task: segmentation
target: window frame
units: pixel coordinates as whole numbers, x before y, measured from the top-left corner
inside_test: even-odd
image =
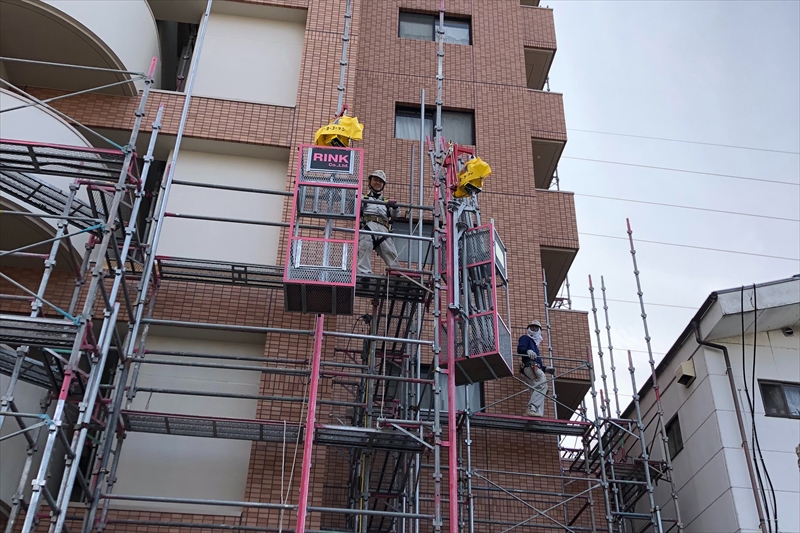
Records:
[[[800,420],[800,415],[793,414],[789,409],[788,400],[785,389],[787,386],[800,389],[800,383],[772,380],[763,380],[759,379],[758,381],[761,394],[762,406],[764,409],[764,415],[768,417],[779,418],[783,418],[796,420]],[[775,413],[769,413],[767,409],[766,394],[765,396],[764,385],[769,386],[775,386],[780,387],[782,393],[781,398],[782,399],[781,412]]]
[[[448,140],[452,140],[458,144],[469,146],[476,146],[476,137],[475,110],[442,109],[442,120],[443,134]],[[446,135],[446,130],[445,126],[448,116],[452,118],[456,116],[469,117],[470,121],[469,142],[457,142]],[[419,132],[417,128],[414,138],[398,137],[397,121],[398,117],[410,118],[417,121],[420,121],[420,114],[419,105],[407,104],[396,102],[394,116],[394,139],[418,141]],[[430,128],[426,127],[426,134],[433,138],[435,130],[435,116],[436,112],[435,107],[426,106],[425,111],[425,117],[426,125],[430,123]]]
[[[680,422],[677,412],[665,425],[665,431],[668,441],[668,452],[670,455],[670,460],[673,460],[684,448],[684,444]],[[677,438],[675,438],[676,434],[673,428],[677,428]]]
[[[406,10],[400,9],[398,17],[398,23],[397,38],[404,39],[429,42],[437,42],[437,28],[439,20],[438,14]],[[472,36],[472,18],[468,15],[459,15],[455,16],[445,15],[444,20],[444,44],[451,44],[465,46],[473,46]],[[431,25],[433,39],[422,39],[413,37],[405,36],[401,33],[401,26],[403,15],[409,15],[418,19],[423,17],[426,18]],[[453,24],[466,24],[468,36],[467,38],[468,42],[466,43],[448,40],[448,23]],[[420,20],[417,24],[421,24]]]

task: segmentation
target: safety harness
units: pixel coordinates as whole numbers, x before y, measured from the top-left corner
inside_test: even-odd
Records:
[[[375,235],[371,235],[372,238],[373,250],[377,250],[384,241],[390,237],[392,217],[388,208],[386,217],[375,215],[364,214],[364,205],[362,202],[361,211],[361,220],[360,229],[365,229],[368,222],[375,222],[385,227],[389,233],[383,236],[379,237]],[[362,199],[369,200],[377,200],[387,202],[387,200],[380,194],[376,197],[372,196],[369,194],[365,194]]]

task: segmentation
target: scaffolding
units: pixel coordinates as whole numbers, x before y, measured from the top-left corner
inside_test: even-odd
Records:
[[[36,292],[0,273],[31,302],[31,314],[0,314],[0,370],[11,378],[0,408],[0,423],[11,418],[21,429],[7,436],[27,439],[28,453],[6,531],[11,532],[24,512],[23,533],[49,520],[49,533],[106,531],[124,525],[253,531],[386,533],[532,531],[625,532],[683,530],[674,485],[671,519],[654,502],[653,489],[657,482],[673,482],[662,409],[645,425],[635,396],[635,419],[621,419],[604,281],[602,287],[616,416],[612,416],[602,347],[597,352],[602,382],[598,403],[592,352],[568,357],[555,353],[550,312],[558,303],[547,301],[547,278],[543,271],[548,363],[560,372],[549,381],[552,416],[536,418],[503,414],[500,406],[531,390],[515,373],[505,248],[493,221],[482,221],[477,189],[460,199],[452,197],[460,172],[476,152],[445,141],[442,134],[444,1],[439,7],[435,139],[425,138],[425,94],[422,90],[419,146],[414,148],[408,202],[396,204],[407,212],[408,232],[391,235],[415,250],[401,268],[341,279],[346,305],[334,290],[321,305],[330,311],[297,321],[307,327],[287,328],[155,318],[156,304],[164,284],[188,282],[253,290],[286,291],[288,310],[321,312],[304,298],[290,304],[288,272],[297,240],[321,232],[323,268],[353,266],[358,230],[358,201],[360,183],[337,184],[342,196],[316,194],[306,218],[283,223],[171,213],[166,210],[172,185],[288,197],[300,213],[310,190],[300,164],[292,192],[175,180],[174,173],[187,120],[196,70],[188,70],[183,109],[171,161],[160,181],[149,172],[164,108],[159,107],[140,173],[135,149],[155,66],[146,74],[123,73],[145,82],[128,145],[107,149],[46,145],[20,140],[0,140],[0,185],[5,193],[36,208],[37,213],[3,212],[1,216],[27,216],[56,220],[56,237],[0,254],[44,259],[44,272]],[[272,501],[237,501],[121,494],[115,492],[125,436],[134,433],[258,442],[281,454],[280,498]],[[290,229],[285,265],[261,265],[157,255],[163,222],[172,216],[228,224],[261,224]],[[153,327],[184,328],[289,337],[310,349],[298,359],[171,351],[152,347],[147,341]],[[264,394],[226,393],[149,386],[141,380],[141,368],[160,365],[251,372],[260,375]],[[232,418],[149,411],[139,395],[191,396],[259,402],[259,406],[278,406],[279,417]],[[244,523],[123,517],[112,512],[112,502],[240,507],[255,518]],[[82,233],[90,237],[80,265],[74,265],[75,287],[68,307],[44,299],[60,247]],[[492,463],[488,453],[500,448],[513,458],[527,453],[502,446],[507,434],[541,452],[556,469],[518,460],[514,469]],[[557,398],[558,379],[588,375],[593,410],[570,407]],[[471,386],[500,379],[517,385],[517,392],[486,405],[472,405]],[[14,386],[21,380],[48,390],[39,413],[21,413],[14,403]],[[322,496],[310,493],[319,454],[344,474],[339,484],[322,487]],[[337,114],[343,111],[344,79],[352,8],[347,0]],[[664,461],[652,461],[644,430],[656,423]],[[423,196],[425,153],[430,163],[434,198],[427,206]],[[212,2],[208,1],[193,53],[201,52]],[[68,195],[40,176],[73,178]],[[320,196],[338,209],[337,218],[320,208]],[[602,344],[590,280],[597,346]],[[341,316],[333,323],[330,314],[354,315],[352,330]],[[59,453],[66,458],[63,474],[53,470]],[[315,282],[332,282],[331,276],[317,268]],[[341,245],[337,264],[328,262],[335,244]],[[27,251],[49,243],[48,255]],[[641,513],[637,505],[646,495],[649,510]],[[629,372],[636,392],[633,362],[629,353]],[[36,447],[42,431],[48,432],[44,447]],[[15,87],[39,106],[53,108]],[[29,502],[22,496],[32,481],[33,491]],[[299,162],[311,147],[299,146]],[[432,224],[432,236],[424,236],[425,224]],[[77,196],[86,189],[88,202]],[[42,458],[34,473],[34,457]],[[295,388],[274,386],[285,381]]]

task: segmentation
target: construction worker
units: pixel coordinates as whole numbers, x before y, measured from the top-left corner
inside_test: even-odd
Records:
[[[528,325],[526,334],[520,337],[517,348],[517,353],[522,356],[522,364],[521,371],[524,380],[533,390],[524,416],[539,417],[544,416],[544,400],[548,388],[545,373],[554,374],[556,369],[544,365],[540,356],[539,345],[542,340],[541,323],[533,319]]]
[[[393,269],[400,268],[397,258],[398,254],[395,245],[390,237],[391,221],[397,217],[398,211],[395,201],[384,198],[382,192],[387,182],[386,173],[382,170],[376,170],[368,175],[368,194],[364,194],[364,199],[383,202],[379,203],[368,202],[362,203],[360,228],[379,233],[385,233],[387,236],[368,235],[364,234],[360,235],[358,251],[358,274],[372,274],[371,263],[371,253],[374,249],[384,261],[388,267]]]

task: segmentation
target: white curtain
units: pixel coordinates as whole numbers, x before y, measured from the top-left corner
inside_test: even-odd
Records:
[[[403,139],[418,140],[420,135],[420,118],[418,114],[415,116],[410,113],[406,114],[397,114],[395,124],[395,138]],[[433,138],[433,119],[426,111],[425,126],[425,134]]]
[[[442,122],[443,134],[445,138],[455,143],[460,144],[474,145],[475,141],[473,127],[474,129],[474,121],[472,113],[446,112],[442,112]]]
[[[784,389],[789,414],[793,416],[800,416],[800,387],[784,385],[783,389]]]
[[[449,20],[445,20],[444,25],[444,40],[446,43],[466,45],[470,45],[470,21]]]
[[[430,41],[434,40],[434,32],[433,17],[429,15],[410,13],[400,13],[399,26],[399,37],[404,38],[418,40],[425,40]]]

